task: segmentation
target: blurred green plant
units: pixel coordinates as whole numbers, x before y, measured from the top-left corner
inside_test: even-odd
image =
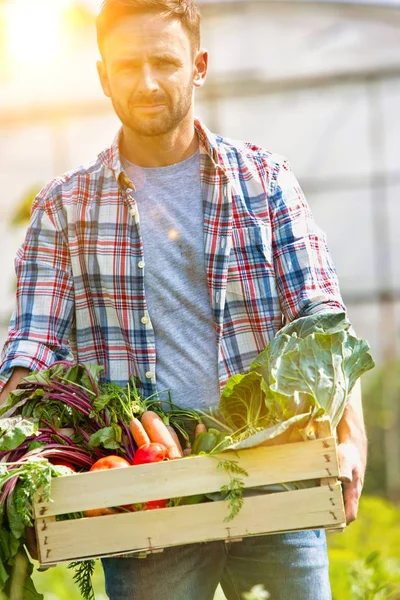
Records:
[[[396,507],[383,498],[364,496],[361,501],[358,520],[347,528],[343,534],[332,534],[329,539],[330,572],[333,596],[333,600],[400,600],[400,508]]]
[[[400,363],[386,363],[375,369],[363,379],[363,402],[366,426],[369,443],[367,469],[364,487],[364,494],[388,497],[393,489],[392,500],[397,500],[400,487],[400,473],[393,473],[392,480],[388,481],[389,474],[387,461],[391,461],[395,458],[394,454],[398,452],[400,440],[399,406],[400,392]]]
[[[36,196],[40,191],[42,187],[38,184],[34,184],[23,193],[12,216],[11,221],[11,225],[15,227],[22,225],[25,225],[29,222],[32,204]]]

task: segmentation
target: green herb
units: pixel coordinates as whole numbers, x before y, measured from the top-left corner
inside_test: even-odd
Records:
[[[225,500],[229,503],[230,513],[224,520],[225,522],[229,522],[237,516],[243,505],[243,492],[245,485],[243,479],[237,476],[247,477],[248,475],[247,471],[240,466],[237,461],[219,459],[217,469],[227,471],[230,480],[229,483],[221,487],[220,493],[225,496]]]
[[[69,564],[68,568],[74,569],[75,573],[73,577],[74,582],[78,585],[80,592],[82,596],[83,600],[95,600],[95,596],[92,584],[92,576],[94,572],[95,566],[95,560],[84,560],[86,561],[73,562]]]

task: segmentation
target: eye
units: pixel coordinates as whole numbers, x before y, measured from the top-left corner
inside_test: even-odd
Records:
[[[126,61],[119,63],[117,66],[117,72],[122,73],[126,73],[131,72],[135,70],[139,67],[139,63],[135,61]]]
[[[160,58],[159,58],[154,61],[155,66],[159,67],[163,67],[170,66],[171,64],[171,62],[166,59]]]

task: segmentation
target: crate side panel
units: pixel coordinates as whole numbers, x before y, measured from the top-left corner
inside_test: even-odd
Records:
[[[341,500],[341,485],[326,486],[246,498],[242,510],[231,522],[223,522],[229,510],[226,502],[215,502],[172,508],[67,521],[49,522],[43,530],[44,519],[37,521],[37,531],[43,565],[85,557],[107,555],[151,548],[159,548],[203,541],[207,541],[282,531],[338,526],[343,524],[344,516]]]
[[[207,456],[201,456],[154,464],[136,466],[129,469],[118,469],[73,475],[54,479],[52,483],[50,503],[37,503],[34,508],[36,517],[56,515],[98,508],[109,507],[154,500],[162,498],[171,498],[218,491],[221,487],[229,482],[229,475],[223,470],[218,468],[218,460]],[[253,487],[291,481],[298,481],[337,475],[336,445],[333,438],[267,447],[262,447],[236,452],[231,451],[218,455],[218,459],[222,459],[239,461],[241,467],[249,473],[244,479],[245,487]]]

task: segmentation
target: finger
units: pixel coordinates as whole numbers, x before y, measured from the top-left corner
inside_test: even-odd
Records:
[[[356,463],[356,457],[354,457],[353,453],[349,447],[343,444],[338,446],[339,475],[339,479],[344,483],[350,483],[353,478],[353,470]]]
[[[361,494],[362,487],[361,480],[357,478],[349,484],[343,484],[343,494],[345,507],[346,523],[349,524],[356,520],[358,512],[359,501]]]

